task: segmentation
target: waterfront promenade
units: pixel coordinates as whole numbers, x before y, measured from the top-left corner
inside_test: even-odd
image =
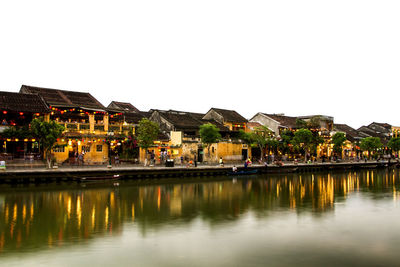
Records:
[[[166,167],[159,165],[154,166],[132,165],[124,165],[115,165],[110,168],[105,165],[99,166],[64,166],[54,169],[48,169],[44,167],[28,168],[13,168],[0,172],[0,182],[11,183],[45,182],[60,181],[78,181],[82,177],[110,176],[115,175],[120,175],[121,179],[134,179],[138,180],[145,179],[159,179],[171,177],[188,177],[217,176],[226,175],[231,171],[234,164],[227,164],[220,166],[215,164],[211,165],[205,165],[201,164],[196,167],[185,165],[180,165],[173,167]],[[261,173],[315,172],[341,170],[356,170],[364,168],[382,168],[399,165],[397,161],[378,161],[365,161],[359,162],[342,162],[338,163],[334,162],[314,163],[285,163],[281,166],[271,164],[266,167],[260,164],[253,164],[247,169],[256,170]],[[239,170],[244,169],[243,165],[235,164]]]

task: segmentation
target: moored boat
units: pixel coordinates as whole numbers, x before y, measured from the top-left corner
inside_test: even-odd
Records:
[[[234,171],[230,171],[226,174],[229,175],[244,175],[257,174],[259,170],[258,169],[254,169],[252,170],[240,170],[239,172],[239,170],[235,172]]]
[[[118,174],[114,175],[110,175],[98,176],[94,176],[78,177],[77,180],[81,182],[92,181],[101,181],[116,180],[120,179],[120,175]]]

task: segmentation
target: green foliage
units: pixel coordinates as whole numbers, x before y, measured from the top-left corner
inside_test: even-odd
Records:
[[[400,149],[400,138],[398,137],[390,139],[388,143],[388,147],[392,149],[394,151],[399,151]]]
[[[199,131],[202,143],[206,144],[208,146],[216,142],[221,139],[221,134],[220,136],[219,130],[214,124],[208,123],[200,126],[200,131]]]
[[[262,126],[255,128],[253,132],[247,133],[242,130],[239,131],[239,136],[243,141],[249,145],[257,145],[262,153],[261,154],[261,159],[263,156],[263,151],[268,144],[270,150],[271,149],[276,149],[278,143],[275,139],[271,138],[273,137],[273,132],[266,127],[265,126]]]
[[[307,128],[307,124],[306,121],[305,121],[301,119],[297,118],[296,120],[296,124],[297,128]]]
[[[367,138],[363,138],[360,143],[360,148],[364,151],[368,151],[369,156],[370,156],[372,151],[376,151],[377,150],[383,146],[381,142],[380,138],[376,137],[365,137]]]
[[[272,138],[267,138],[266,141],[266,145],[269,151],[277,151],[278,148],[280,143],[276,139]]]
[[[220,136],[219,130],[214,124],[208,123],[200,126],[200,128],[199,132],[202,143],[205,144],[208,150],[208,154],[210,157],[210,150],[211,144],[215,143],[221,139],[221,134]]]
[[[31,130],[26,126],[22,127],[15,128],[17,127],[12,127],[8,128],[1,133],[1,136],[4,138],[16,138],[20,139],[31,138],[33,137]]]
[[[122,151],[121,158],[126,159],[138,158],[139,156],[139,152],[137,144],[137,139],[135,135],[130,131],[128,136],[127,137],[127,142],[123,143],[123,147]]]
[[[252,134],[244,131],[245,130],[239,130],[239,138],[245,143],[249,145],[252,145],[255,141]]]
[[[294,134],[294,136],[292,140],[293,144],[307,148],[308,147],[310,147],[314,139],[314,135],[313,134],[310,130],[306,129],[298,129]]]
[[[294,134],[294,136],[292,140],[293,144],[299,147],[304,149],[304,153],[310,152],[311,150],[314,146],[315,142],[315,137],[311,131],[307,129],[298,129]],[[306,156],[305,159],[306,161]]]
[[[288,153],[290,150],[290,146],[293,142],[292,140],[294,136],[294,134],[292,131],[288,130],[283,130],[280,134],[281,139],[280,140],[279,144],[279,148],[283,154]]]
[[[310,120],[306,121],[305,121],[301,119],[296,119],[296,125],[298,128],[311,129],[318,129],[320,126],[321,121],[321,117],[319,116],[314,116],[310,118]]]
[[[345,134],[341,132],[336,132],[332,137],[333,149],[335,153],[341,154],[342,152],[342,146],[343,146],[345,141],[347,140]]]
[[[62,134],[65,128],[57,123],[57,122],[52,120],[48,122],[45,121],[41,118],[32,120],[31,125],[31,130],[32,134],[38,141],[43,153],[47,156],[47,160],[49,168],[51,167],[50,157],[51,155],[51,150],[54,146],[56,144],[57,140]]]
[[[145,118],[144,118],[140,120],[139,125],[137,131],[137,135],[138,145],[141,147],[146,149],[153,145],[155,140],[157,139],[159,132],[159,128],[158,124]]]

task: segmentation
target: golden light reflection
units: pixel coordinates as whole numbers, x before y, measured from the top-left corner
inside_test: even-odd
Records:
[[[25,222],[26,216],[26,206],[24,203],[22,211],[22,221]]]
[[[91,214],[92,224],[92,230],[95,226],[95,218],[96,220],[95,214],[96,216],[95,206],[93,206]]]
[[[34,208],[33,203],[31,203],[30,210],[30,220],[32,220],[34,215]]]
[[[78,225],[78,229],[80,228],[81,224],[82,213],[81,204],[81,200],[79,196],[78,196],[76,205],[77,207],[77,215]]]
[[[157,209],[160,210],[161,196],[161,189],[159,186],[157,192],[158,192],[157,199]]]
[[[398,190],[400,184],[398,170],[386,172],[367,171],[348,173],[295,174],[264,179],[239,179],[233,184],[231,180],[215,182],[206,181],[169,185],[139,185],[125,188],[121,186],[117,191],[113,188],[69,190],[53,192],[31,193],[25,196],[16,194],[5,197],[4,205],[0,207],[0,250],[32,244],[33,239],[44,247],[62,244],[62,240],[88,239],[100,233],[118,233],[124,222],[133,221],[144,229],[168,220],[184,218],[186,222],[193,219],[193,214],[212,220],[234,219],[238,218],[250,210],[262,212],[279,208],[290,209],[299,214],[305,210],[320,214],[336,209],[335,201],[343,201],[347,198],[351,198],[354,190],[368,191],[372,195],[382,192],[392,194],[396,206],[400,201],[400,194]]]
[[[13,222],[16,222],[17,218],[17,204],[14,204],[13,211],[13,220],[12,218]]]
[[[109,216],[109,211],[108,207],[106,207],[105,212],[105,219],[104,220],[105,224],[105,228],[107,229]]]
[[[70,219],[71,212],[72,200],[70,196],[68,199],[67,208],[68,219],[69,217]]]

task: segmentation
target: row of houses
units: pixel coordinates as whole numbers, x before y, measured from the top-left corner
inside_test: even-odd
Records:
[[[328,139],[336,132],[344,132],[348,140],[344,153],[348,156],[354,156],[356,143],[363,138],[368,136],[379,137],[384,144],[393,136],[397,137],[400,129],[385,123],[372,123],[367,126],[363,126],[356,130],[346,124],[335,124],[333,117],[320,115],[292,117],[279,114],[258,113],[248,120],[235,111],[217,108],[212,108],[205,113],[198,113],[182,111],[152,109],[148,111],[140,111],[130,103],[113,101],[106,107],[89,93],[83,92],[77,92],[22,85],[19,93],[0,92],[0,113],[1,119],[0,133],[12,127],[22,128],[28,127],[33,118],[43,117],[47,120],[54,120],[65,127],[65,131],[53,151],[55,161],[59,164],[75,164],[77,160],[77,155],[82,154],[84,164],[105,164],[112,155],[121,155],[124,151],[124,145],[130,142],[130,149],[137,149],[130,157],[143,162],[146,152],[139,149],[129,138],[133,136],[140,120],[146,118],[157,123],[160,127],[160,135],[149,150],[150,154],[156,159],[161,159],[165,156],[181,161],[187,162],[195,160],[201,162],[205,161],[211,162],[221,158],[226,162],[243,160],[255,153],[249,146],[241,141],[239,137],[239,131],[243,130],[249,132],[260,126],[264,126],[270,129],[278,139],[283,130],[297,130],[299,119],[306,122],[318,116],[318,123],[315,127],[319,134],[328,141],[317,149],[318,157],[322,155],[330,156],[332,149]],[[3,158],[38,158],[40,153],[37,141],[31,137],[2,135],[0,142],[0,153]],[[211,146],[210,153],[205,153],[199,134],[199,127],[206,123],[213,123],[219,130],[223,139]]]

